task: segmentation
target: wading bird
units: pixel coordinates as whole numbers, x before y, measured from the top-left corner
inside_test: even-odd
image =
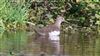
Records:
[[[40,40],[41,46],[41,52],[42,52],[41,56],[46,56],[43,54],[47,52],[45,50],[46,46],[43,45],[45,45],[49,42],[54,49],[53,48],[54,54],[54,55],[59,56],[60,56],[60,36],[59,38],[60,32],[60,27],[62,22],[64,22],[64,18],[62,16],[58,15],[54,24],[49,25],[40,29],[35,29],[36,34],[36,38],[39,42]]]

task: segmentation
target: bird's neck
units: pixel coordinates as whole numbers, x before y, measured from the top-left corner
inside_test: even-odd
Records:
[[[56,26],[60,28],[61,24],[61,21],[55,21],[54,25],[55,23],[55,27]]]

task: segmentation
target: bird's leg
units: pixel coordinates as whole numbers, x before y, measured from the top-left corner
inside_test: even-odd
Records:
[[[58,40],[53,40],[52,43],[54,45],[52,45],[54,49],[53,48],[54,52],[54,55],[56,56],[60,56],[60,41]]]

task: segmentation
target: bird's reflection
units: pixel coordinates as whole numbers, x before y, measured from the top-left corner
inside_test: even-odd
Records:
[[[36,42],[38,42],[39,43],[41,47],[40,46],[41,51],[40,55],[43,56],[44,56],[49,52],[47,51],[51,52],[51,54],[56,56],[60,56],[60,40],[54,40],[48,39],[51,37],[45,36],[38,36],[38,39],[37,37]],[[61,38],[58,36],[52,36],[52,38]],[[51,49],[51,50],[50,51],[50,49]]]

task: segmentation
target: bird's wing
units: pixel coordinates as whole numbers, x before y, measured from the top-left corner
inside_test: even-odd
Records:
[[[43,33],[41,29],[34,29],[35,32],[40,35],[46,35],[44,32]]]
[[[40,35],[46,35],[50,32],[56,30],[58,31],[60,29],[54,25],[50,25],[45,27],[44,27],[40,29],[35,29],[35,32],[39,34]]]

